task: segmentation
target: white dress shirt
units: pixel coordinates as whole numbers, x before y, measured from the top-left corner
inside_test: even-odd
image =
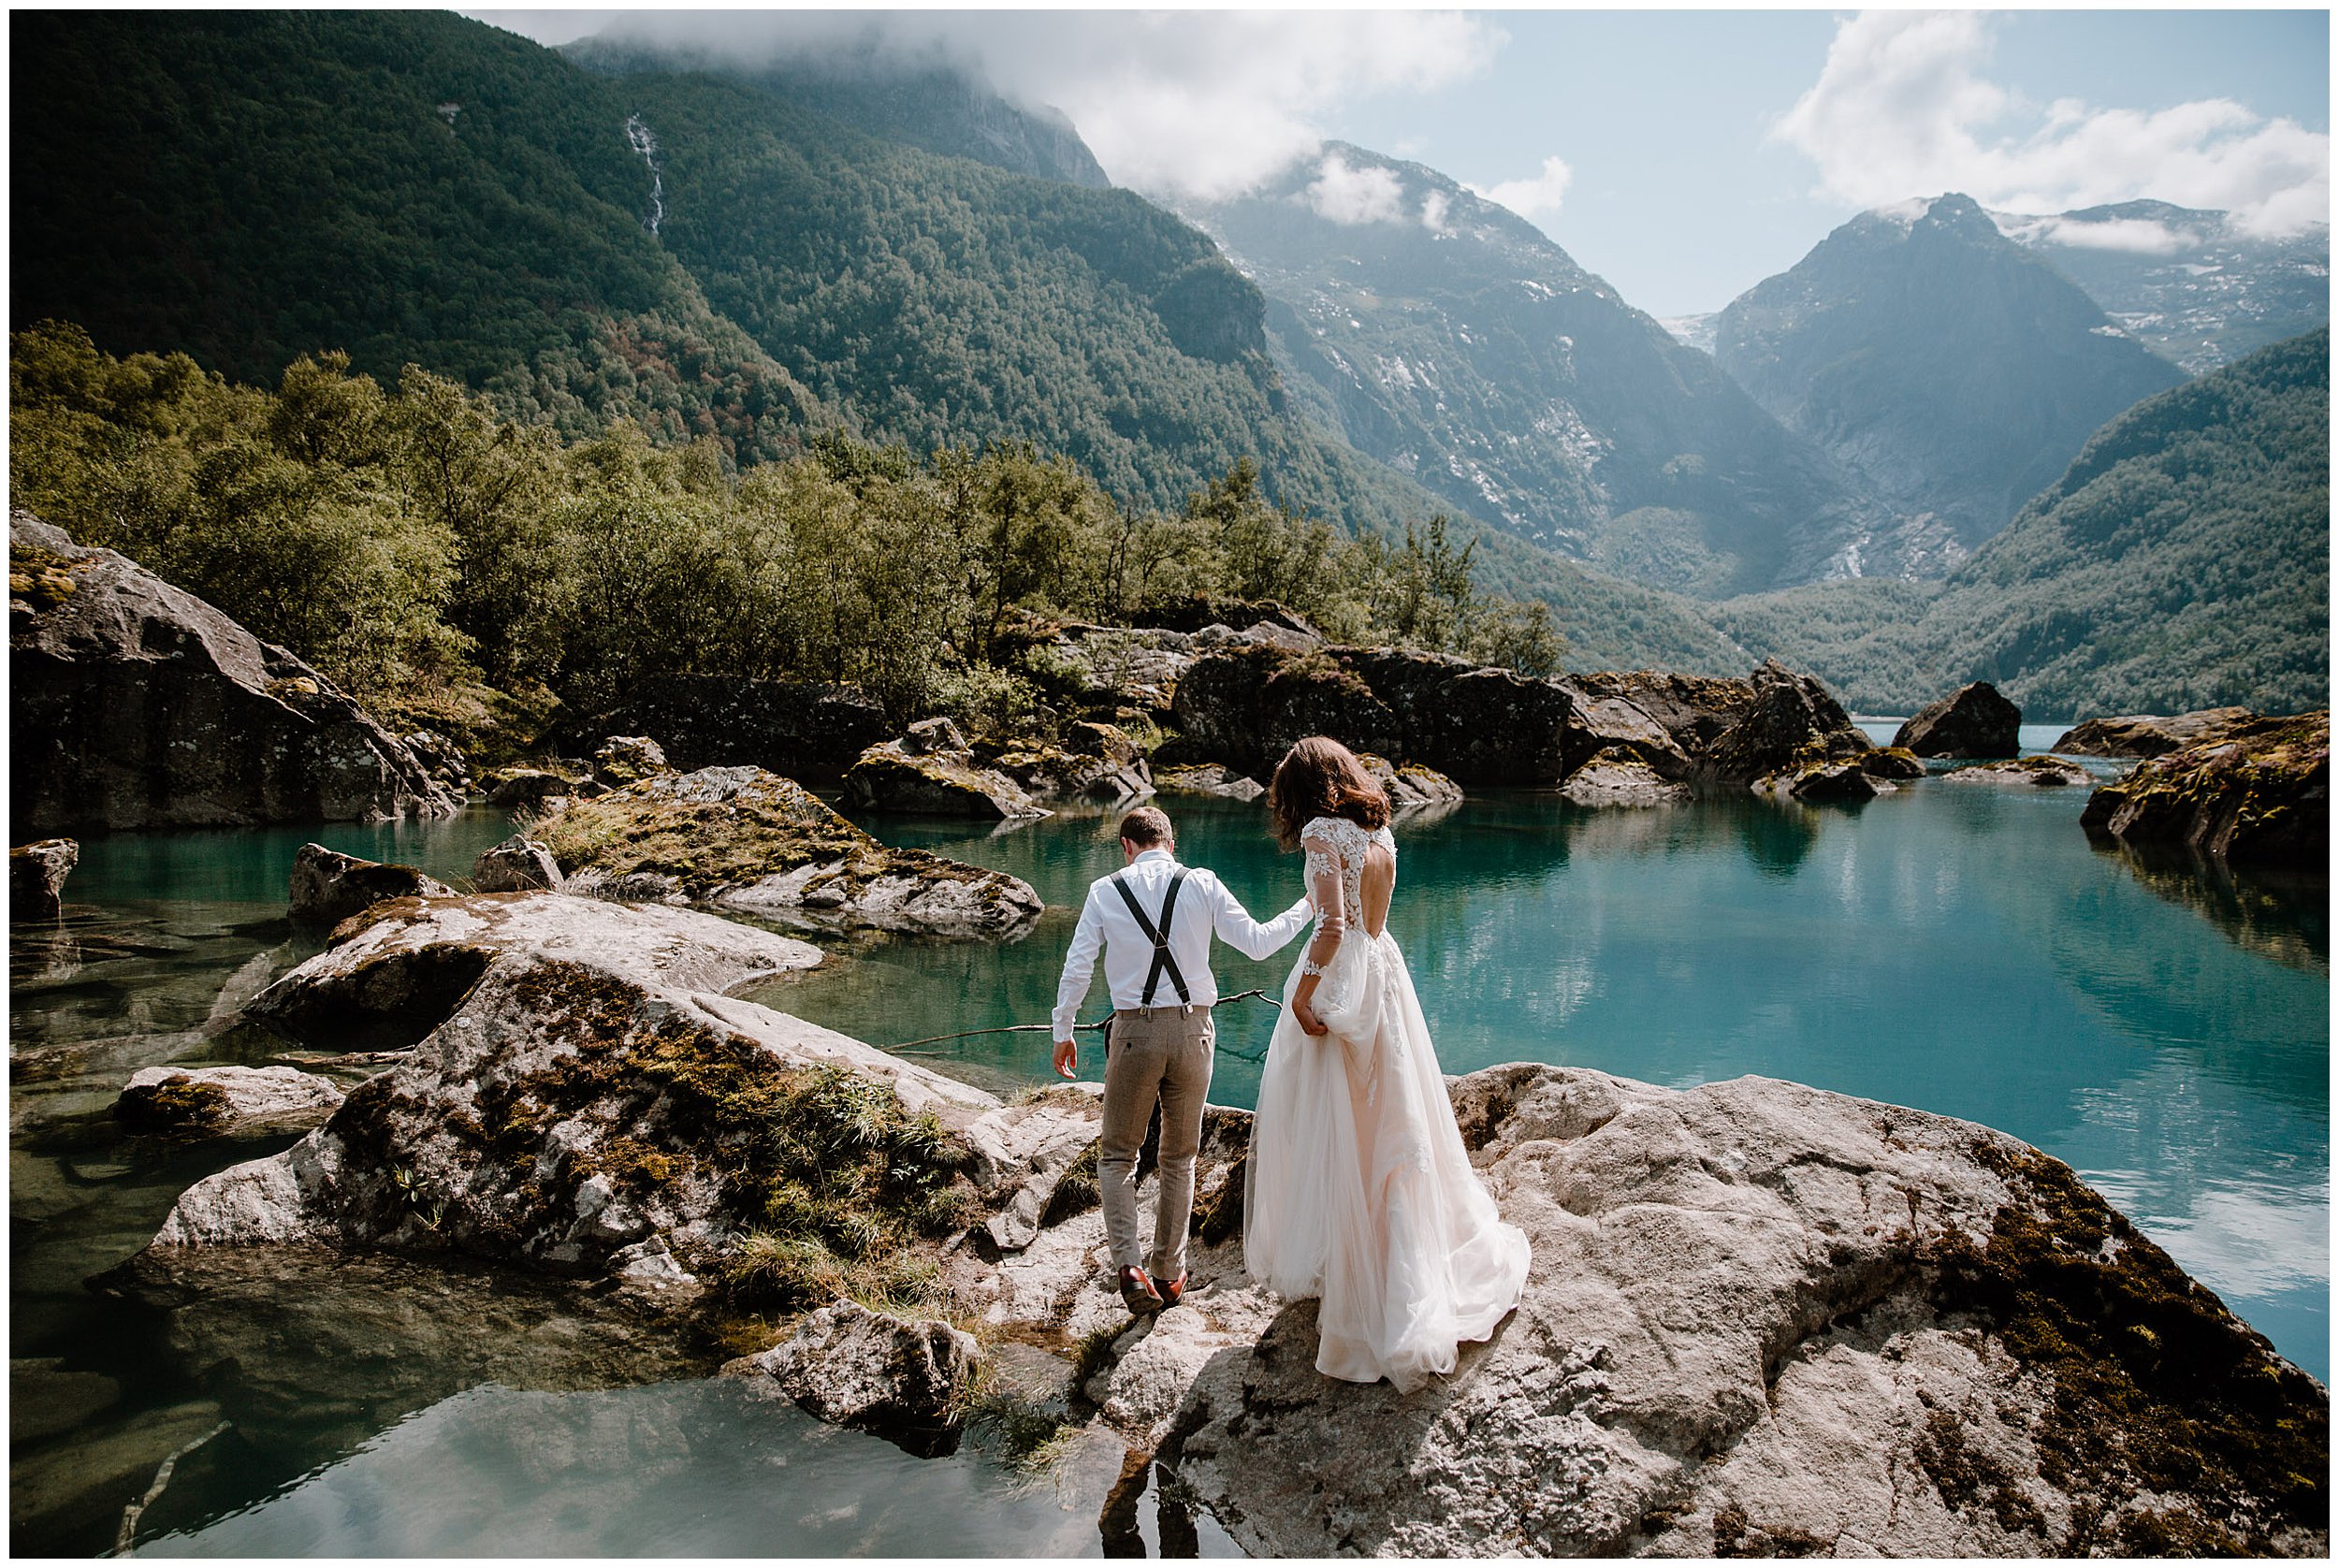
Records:
[[[1181,888],[1169,936],[1169,950],[1188,988],[1188,1000],[1197,1005],[1213,1005],[1219,995],[1208,963],[1212,933],[1257,961],[1286,945],[1306,924],[1313,908],[1305,896],[1265,925],[1256,922],[1210,869],[1191,868]],[[1053,1021],[1054,1039],[1073,1038],[1078,1009],[1089,987],[1097,952],[1103,951],[1108,989],[1115,1009],[1140,1008],[1155,951],[1122,897],[1102,878],[1090,886],[1067,956]],[[1181,867],[1166,849],[1143,850],[1120,876],[1156,925],[1171,878]],[[1165,971],[1155,989],[1154,1006],[1179,1006],[1177,991]]]

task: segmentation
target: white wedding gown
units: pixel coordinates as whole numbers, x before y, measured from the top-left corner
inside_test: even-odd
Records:
[[[1392,936],[1366,932],[1360,887],[1367,848],[1376,841],[1395,853],[1387,828],[1371,832],[1342,818],[1318,818],[1303,829],[1309,893],[1320,914],[1340,898],[1347,928],[1321,978],[1312,1005],[1330,1033],[1314,1038],[1301,1031],[1288,1007],[1307,955],[1294,967],[1263,1069],[1248,1164],[1244,1238],[1246,1268],[1255,1281],[1287,1298],[1319,1298],[1319,1371],[1336,1378],[1367,1383],[1384,1377],[1407,1391],[1456,1366],[1458,1343],[1487,1339],[1520,1298],[1531,1256],[1524,1234],[1503,1220],[1470,1164],[1404,959]]]

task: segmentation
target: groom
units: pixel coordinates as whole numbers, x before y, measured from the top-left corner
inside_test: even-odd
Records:
[[[1172,824],[1159,808],[1140,806],[1119,824],[1125,868],[1091,885],[1069,946],[1053,1019],[1055,1070],[1068,1080],[1076,1074],[1075,1020],[1101,945],[1113,1011],[1106,1029],[1105,1091],[1098,1176],[1109,1246],[1124,1301],[1140,1315],[1177,1304],[1186,1285],[1185,1248],[1203,1108],[1212,1070],[1214,1031],[1211,1009],[1219,996],[1208,963],[1213,932],[1255,960],[1264,959],[1289,941],[1306,923],[1311,908],[1304,897],[1271,922],[1260,925],[1208,869],[1184,867],[1175,860]],[[1135,1191],[1136,1161],[1156,1103],[1160,1110],[1159,1185],[1151,1259],[1140,1259]]]

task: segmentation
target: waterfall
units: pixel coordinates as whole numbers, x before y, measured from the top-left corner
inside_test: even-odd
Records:
[[[629,118],[624,128],[629,145],[645,158],[653,179],[650,210],[646,225],[653,235],[658,234],[663,216],[662,178],[657,159],[658,140],[638,113]]]

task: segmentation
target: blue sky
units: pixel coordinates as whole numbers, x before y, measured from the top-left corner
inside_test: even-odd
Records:
[[[1336,138],[1428,164],[1516,208],[1639,307],[1663,316],[1714,309],[1795,259],[1862,207],[1959,188],[1999,209],[2042,212],[2143,196],[2231,210],[2271,231],[2329,219],[2329,21],[2327,11],[1828,12],[1824,11],[1170,12],[470,11],[548,43],[604,29],[753,55],[858,43],[977,66],[1008,94],[1069,113],[1115,181],[1148,191],[1227,194]]]

